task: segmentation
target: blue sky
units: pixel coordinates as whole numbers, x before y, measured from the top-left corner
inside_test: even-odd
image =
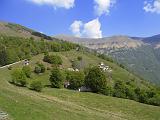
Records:
[[[102,37],[116,35],[144,36],[149,36],[157,34],[160,34],[160,0],[113,0],[98,0],[57,0],[0,0],[0,20],[3,21],[11,22],[20,24],[36,30],[44,33],[49,35],[66,34],[75,35],[83,37]],[[106,6],[100,2],[108,4]],[[67,1],[70,2],[68,5]],[[66,1],[66,3],[62,2]],[[79,24],[72,24],[77,23]]]

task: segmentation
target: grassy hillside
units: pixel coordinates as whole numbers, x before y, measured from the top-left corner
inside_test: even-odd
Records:
[[[19,37],[28,38],[32,37],[36,39],[38,39],[42,38],[48,40],[55,40],[55,39],[40,32],[38,32],[34,30],[28,28],[18,24],[3,22],[0,21],[0,34],[10,36]]]
[[[84,93],[65,89],[61,89],[49,88],[48,87],[44,88],[42,92],[40,93],[35,92],[22,87],[18,87],[13,85],[8,82],[11,78],[10,73],[11,71],[6,68],[0,69],[0,109],[9,114],[9,118],[17,120],[53,120],[82,120],[80,119],[87,120],[97,120],[95,119],[104,120],[108,119],[111,120],[127,120],[125,119],[134,120],[159,120],[160,116],[159,111],[160,111],[160,107],[153,106],[139,103],[131,100],[117,98],[100,95],[92,93]],[[117,65],[101,59],[88,53],[85,53],[73,51],[69,51],[67,52],[55,52],[51,54],[58,54],[63,59],[63,63],[62,68],[67,68],[71,66],[71,60],[75,59],[79,56],[82,56],[85,62],[85,66],[89,66],[90,64],[95,65],[102,61],[113,69],[113,79],[116,80],[116,79],[127,80],[133,78],[135,78],[141,87],[146,87],[146,84],[141,84],[140,79],[129,73],[125,70],[117,66]],[[39,75],[33,74],[32,77],[34,79],[38,79],[42,81],[44,85],[49,85],[48,79],[50,73],[48,70],[46,73]],[[32,58],[30,64],[33,69],[37,61],[42,61],[43,55],[41,54]],[[18,64],[13,66],[13,69],[17,68],[22,67],[23,63]],[[43,63],[47,66],[51,66],[48,63]]]

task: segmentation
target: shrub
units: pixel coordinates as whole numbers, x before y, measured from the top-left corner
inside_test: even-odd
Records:
[[[41,81],[34,80],[36,81],[32,81],[30,85],[30,89],[33,90],[38,91],[36,92],[41,92],[43,87],[42,83],[41,82]]]
[[[44,65],[45,64],[38,64],[38,65],[41,69],[41,73],[44,73],[46,69]]]
[[[30,78],[31,76],[31,68],[28,66],[24,66],[22,69],[26,76],[26,77]]]
[[[26,76],[24,72],[20,69],[16,69],[16,71],[15,69],[11,75],[12,77],[12,81],[11,82],[16,85],[20,86],[24,87],[22,86],[26,86],[27,82],[26,80]]]
[[[50,79],[49,79],[51,83],[51,86],[57,88],[62,88],[64,85],[64,74],[63,74],[61,70],[60,72],[60,69],[56,67],[57,68],[53,68],[51,72]]]
[[[79,55],[77,58],[78,61],[81,61],[82,59],[81,55],[80,57]]]
[[[61,65],[62,64],[62,60],[60,56],[56,55],[45,55],[43,61],[46,62],[50,63],[51,64]]]
[[[148,103],[152,105],[160,106],[160,95],[156,94],[158,95],[156,95],[148,100]]]
[[[100,90],[100,94],[101,93],[108,96],[112,96],[113,94],[113,87],[108,85],[105,85],[107,86],[103,88]]]
[[[101,89],[105,88],[106,86],[107,81],[106,83],[106,77],[104,73],[99,69],[101,68],[95,67],[92,68],[90,68],[88,73],[85,78],[85,85],[93,90],[93,92],[101,92]]]
[[[126,98],[125,84],[123,81],[118,80],[118,81],[115,82],[114,88],[114,92],[113,96],[121,98]]]
[[[40,66],[36,66],[34,72],[38,74],[41,73],[41,69]]]
[[[147,103],[148,97],[146,90],[138,88],[136,88],[135,91],[136,94],[139,102],[143,103]]]
[[[40,73],[44,73],[45,71],[45,67],[42,63],[38,63],[36,67],[35,65],[35,69],[34,72],[38,74]]]

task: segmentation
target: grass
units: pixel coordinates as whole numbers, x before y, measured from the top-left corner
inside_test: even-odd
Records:
[[[82,93],[75,91],[64,89],[44,88],[42,92],[38,93],[22,87],[18,87],[10,84],[7,82],[11,79],[10,75],[10,71],[5,68],[0,70],[0,107],[3,111],[8,113],[11,119],[18,120],[83,120],[114,120],[160,120],[160,107],[153,106],[139,103],[131,100],[117,98],[100,95],[92,93]],[[102,61],[112,67],[113,71],[113,79],[122,79],[126,80],[134,76],[130,74],[126,71],[120,68],[116,65],[112,63],[102,60],[96,57],[89,54],[84,54],[80,52],[72,51],[68,52],[52,53],[57,54],[63,57],[63,68],[67,68],[71,66],[70,60],[75,59],[79,56],[81,56],[87,61],[86,65],[93,64],[97,64]],[[48,70],[46,73],[39,76],[35,74],[32,75],[33,79],[37,79],[42,80],[45,85],[49,84],[48,80],[50,72]],[[39,55],[32,58],[30,65],[34,68],[36,62],[41,60],[43,57],[43,55]],[[19,64],[15,65],[14,64],[13,68],[22,67],[22,63]],[[48,67],[50,65],[45,63]]]

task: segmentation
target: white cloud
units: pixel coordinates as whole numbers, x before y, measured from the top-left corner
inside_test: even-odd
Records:
[[[68,9],[74,7],[74,1],[76,0],[27,0],[30,1],[36,4],[43,5],[50,5],[54,7],[55,8],[63,8]]]
[[[101,23],[100,23],[98,18],[96,19],[95,19],[91,21],[90,21],[87,23],[82,23],[82,21],[75,21],[71,24],[70,28],[74,35],[79,37],[94,38],[102,38]]]
[[[144,4],[144,8],[143,9],[147,12],[155,13],[160,14],[160,0],[154,0],[153,3],[145,1]]]
[[[75,21],[71,24],[70,28],[75,36],[78,37],[82,36],[81,35],[81,28],[83,24],[82,21]]]
[[[91,21],[85,24],[84,23],[84,27],[82,33],[85,37],[98,38],[102,38],[101,24],[98,19],[95,19]]]
[[[94,0],[95,4],[94,8],[95,10],[96,15],[100,16],[104,14],[107,14],[105,15],[109,14],[110,10],[110,9],[116,1],[117,0]]]

